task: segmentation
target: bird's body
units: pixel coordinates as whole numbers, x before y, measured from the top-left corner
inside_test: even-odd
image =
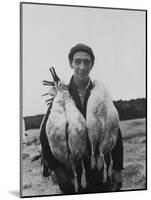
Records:
[[[56,159],[67,167],[67,168],[72,170],[73,174],[73,181],[75,189],[75,192],[78,192],[78,188],[79,188],[77,179],[76,168],[80,164],[82,167],[81,184],[85,189],[86,185],[86,179],[85,170],[83,162],[84,157],[86,153],[87,141],[87,132],[86,123],[84,118],[81,113],[77,108],[72,98],[69,93],[68,88],[63,82],[59,81],[59,83],[55,82],[55,86],[51,90],[51,96],[53,96],[52,108],[47,121],[46,126],[46,132],[50,147],[53,154]],[[52,72],[52,73],[55,80],[55,74],[56,73]]]
[[[87,136],[86,127],[86,123],[84,118],[80,112],[76,107],[74,102],[71,97],[69,95],[65,97],[65,110],[68,126],[67,130],[68,134],[68,140],[69,148],[71,149],[72,157],[73,155],[73,160],[75,160],[75,162],[81,159],[85,153],[86,152]]]
[[[66,117],[68,125],[67,130],[68,140],[68,144],[70,155],[70,159],[72,170],[73,170],[74,178],[75,191],[77,191],[77,187],[76,172],[76,167],[78,164],[82,164],[83,172],[82,170],[81,185],[84,187],[86,187],[86,180],[85,171],[83,163],[84,156],[86,155],[87,139],[87,132],[86,123],[84,118],[80,112],[77,108],[68,91],[66,89],[65,94],[65,109]]]
[[[54,83],[46,81],[43,82],[49,84],[53,87],[49,93],[53,98],[52,107],[46,125],[46,132],[50,147],[53,154],[55,158],[67,167],[71,169],[73,173],[73,177],[75,192],[78,192],[78,184],[76,171],[76,167],[80,165],[82,166],[81,185],[84,189],[86,186],[86,178],[84,165],[83,161],[86,154],[87,144],[87,131],[85,119],[81,113],[77,108],[72,98],[69,93],[68,86],[61,82],[55,71],[52,67],[50,70],[54,80]]]
[[[99,171],[100,170],[104,167],[104,181],[106,181],[106,166],[104,158],[104,154],[109,153],[111,152],[116,142],[119,126],[119,119],[118,114],[110,96],[103,84],[100,84],[97,80],[96,82],[95,80],[93,89],[91,91],[90,98],[89,96],[87,107],[87,114],[86,121],[88,130],[88,134],[91,146],[91,168],[95,169],[96,164]]]
[[[63,163],[66,165],[68,165],[68,152],[66,134],[66,124],[67,124],[64,107],[64,103],[63,92],[58,90],[56,95],[53,101],[51,111],[46,124],[46,132],[51,150],[56,159],[62,163]]]

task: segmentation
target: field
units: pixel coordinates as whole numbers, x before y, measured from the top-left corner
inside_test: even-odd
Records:
[[[122,173],[123,181],[123,185],[121,190],[137,190],[146,188],[146,119],[136,119],[134,120],[120,121],[120,125],[122,133],[124,146],[124,169]],[[34,129],[32,130],[26,131],[27,136],[23,137],[24,139],[22,147],[22,182],[23,196],[47,195],[62,194],[58,186],[53,182],[51,178],[47,179],[44,179],[41,174],[41,168],[40,159],[36,161],[32,162],[32,160],[35,156],[39,154],[38,152],[39,144],[39,129]],[[35,145],[35,140],[37,141],[37,145]]]

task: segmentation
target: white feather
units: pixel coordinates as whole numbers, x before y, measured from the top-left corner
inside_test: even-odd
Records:
[[[90,97],[89,97],[87,105],[87,109],[86,122],[88,130],[88,134],[91,145],[92,155],[92,160],[91,167],[94,168],[96,164],[95,159],[95,157],[100,157],[100,161],[98,158],[98,166],[101,168],[103,161],[103,154],[110,152],[112,150],[116,143],[118,133],[119,125],[119,118],[118,113],[114,105],[110,95],[105,86],[97,81],[93,81],[93,88],[91,91]]]
[[[48,118],[46,125],[46,132],[51,150],[56,159],[63,163],[67,164],[68,162],[68,154],[66,136],[66,123],[67,123],[65,114],[64,105],[64,101],[63,94],[62,92],[58,90],[56,95],[52,104],[51,112]]]

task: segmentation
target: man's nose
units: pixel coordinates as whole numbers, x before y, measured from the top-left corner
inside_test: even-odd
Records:
[[[84,61],[81,61],[80,68],[81,69],[85,68],[85,64]]]

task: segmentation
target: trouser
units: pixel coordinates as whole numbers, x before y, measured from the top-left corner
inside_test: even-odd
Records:
[[[60,188],[64,195],[65,194],[74,194],[75,192],[74,186],[69,175],[69,174],[65,168],[60,166],[54,170],[56,176],[57,182]],[[83,189],[79,183],[79,188],[78,192],[79,194],[88,193],[98,193],[102,192],[117,191],[114,187],[114,182],[113,184],[109,178],[108,179],[106,183],[99,182],[101,183],[92,183],[87,185],[86,189]],[[91,177],[92,179],[94,178],[92,177]],[[118,191],[120,189],[119,187]]]

